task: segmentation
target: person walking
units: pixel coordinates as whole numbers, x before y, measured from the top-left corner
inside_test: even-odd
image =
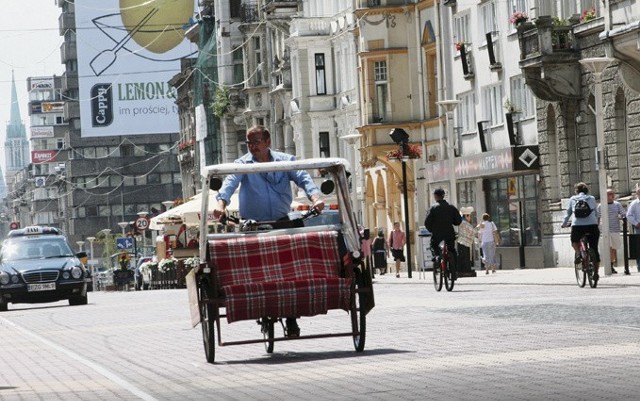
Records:
[[[633,234],[640,234],[640,187],[636,189],[636,199],[632,201],[627,210],[626,216],[629,226],[633,228]],[[636,242],[636,257],[637,269],[640,273],[640,250]]]
[[[385,275],[387,272],[387,261],[389,253],[388,245],[384,236],[384,230],[378,230],[377,236],[374,240],[372,244],[373,255],[374,263],[374,268],[378,270],[380,275]]]
[[[610,244],[609,249],[610,253],[612,274],[618,274],[615,268],[617,265],[617,253],[621,246],[621,238],[620,234],[621,230],[620,221],[625,215],[625,211],[623,207],[619,202],[615,200],[615,191],[610,188],[607,191],[607,206],[609,221],[609,232]],[[601,203],[598,207],[597,211],[600,224],[601,208]],[[627,266],[625,269],[625,275],[629,275],[630,273]]]
[[[496,260],[496,248],[499,243],[495,242],[499,237],[496,225],[492,222],[489,214],[485,212],[482,216],[482,222],[477,226],[480,245],[483,255],[483,263],[485,267],[486,274],[489,274],[490,268],[495,274],[497,265]]]
[[[394,258],[395,264],[396,278],[400,278],[400,268],[401,262],[405,262],[405,257],[403,252],[403,248],[406,241],[406,237],[405,233],[401,230],[399,222],[394,222],[393,230],[391,231],[389,239],[389,247],[391,251],[392,257]]]

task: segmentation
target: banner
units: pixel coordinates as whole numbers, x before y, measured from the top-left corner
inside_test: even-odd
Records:
[[[94,7],[75,7],[79,88],[79,99],[82,137],[170,133],[179,132],[178,108],[175,103],[177,90],[169,86],[168,82],[180,69],[180,58],[195,56],[198,47],[184,38],[184,31],[194,24],[194,17],[197,10],[197,0],[104,0]]]

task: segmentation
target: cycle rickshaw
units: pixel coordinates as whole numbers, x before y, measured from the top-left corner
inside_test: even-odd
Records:
[[[241,222],[233,227],[218,225],[218,232],[208,232],[207,218],[200,218],[200,265],[191,272],[187,278],[194,325],[201,323],[206,360],[210,363],[215,362],[215,346],[264,343],[267,353],[273,352],[275,342],[282,341],[344,336],[352,337],[356,352],[364,351],[366,331],[366,315],[375,306],[370,272],[366,271],[360,247],[361,240],[350,200],[345,160],[337,158],[294,160],[293,161],[246,164],[230,163],[208,166],[203,169],[203,188],[218,190],[224,177],[229,174],[258,174],[304,170],[322,174],[324,182],[319,186],[328,199],[326,208],[337,209],[339,213],[331,213],[332,221],[320,217],[324,215],[293,213],[288,221],[257,222],[253,221]],[[330,310],[346,310],[345,329],[339,332],[307,334],[294,337],[287,336],[286,329],[282,322],[285,317],[308,317],[326,314]],[[230,324],[239,321],[253,320],[258,322],[260,329],[255,338],[224,342],[221,333],[222,317]],[[207,216],[210,209],[208,196],[202,196],[201,216]],[[276,331],[279,322],[285,334]]]

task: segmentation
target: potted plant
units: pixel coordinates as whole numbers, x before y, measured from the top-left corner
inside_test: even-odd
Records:
[[[170,270],[175,269],[177,261],[177,259],[172,256],[168,258],[162,259],[158,265],[158,270],[161,272],[166,272]]]
[[[597,17],[595,8],[590,8],[592,9],[588,9],[584,10],[580,17],[580,22],[587,22],[592,20],[596,18]]]
[[[516,25],[516,26],[527,21],[528,20],[528,16],[525,12],[519,11],[515,11],[509,18],[509,22],[512,24]]]
[[[406,144],[407,151],[407,155],[409,159],[417,159],[421,157],[422,153],[422,146],[415,144]],[[404,157],[401,147],[397,149],[391,150],[386,153],[387,160],[400,159]]]

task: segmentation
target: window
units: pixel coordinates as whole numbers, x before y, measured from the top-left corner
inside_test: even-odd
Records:
[[[240,18],[241,16],[241,0],[231,0],[229,1],[230,13],[230,18]]]
[[[254,37],[253,42],[255,62],[255,72],[253,85],[257,86],[262,84],[263,80],[262,67],[261,69],[262,58],[261,41],[260,37]]]
[[[471,36],[469,32],[469,18],[470,16],[468,12],[459,14],[454,17],[454,27],[455,33],[454,31],[456,42],[462,42],[471,43]]]
[[[244,68],[242,48],[243,47],[239,46],[234,49],[232,53],[233,59],[233,84],[242,84],[244,80]]]
[[[535,117],[535,100],[531,92],[526,85],[523,77],[520,76],[510,78],[510,101],[514,110],[520,113],[519,116],[521,119],[526,118],[531,118]]]
[[[57,150],[64,149],[65,145],[65,143],[64,138],[57,138],[56,141],[56,148]]]
[[[85,209],[87,218],[88,217],[97,217],[98,215],[98,210],[97,206],[86,206]]]
[[[460,102],[456,109],[457,117],[457,125],[463,134],[477,131],[475,109],[474,92],[469,92],[469,93],[458,95],[458,99]]]
[[[374,104],[374,122],[381,122],[386,118],[387,110],[386,106],[388,97],[387,68],[386,60],[381,61],[375,61],[374,64],[375,97]]]
[[[97,158],[105,158],[110,155],[109,154],[108,147],[104,146],[99,146],[101,147],[96,147],[96,154]]]
[[[491,127],[497,126],[502,124],[504,120],[502,97],[503,99],[503,92],[502,87],[499,83],[498,85],[489,86],[482,89],[483,111],[484,119],[489,121]]]
[[[108,216],[111,216],[111,209],[109,205],[100,205],[98,208],[99,217],[100,216],[104,217]]]
[[[503,246],[521,246],[520,232],[524,232],[524,246],[539,246],[541,242],[541,236],[539,218],[536,205],[538,195],[537,190],[538,186],[534,175],[509,177],[489,180],[489,190],[487,203],[489,207],[489,212],[500,233]]]
[[[319,135],[319,153],[320,157],[325,158],[331,157],[330,150],[330,145],[329,132],[320,132]]]
[[[315,54],[315,64],[316,86],[316,95],[326,95],[326,85],[325,58],[324,54]]]
[[[128,144],[124,144],[120,146],[121,156],[124,157],[129,157],[134,155],[134,150],[132,145]]]
[[[498,28],[496,22],[496,4],[493,2],[487,2],[489,3],[482,4],[479,9],[480,18],[479,25],[480,30],[479,35],[479,41],[481,45],[486,44],[486,34],[489,33],[497,32]]]

